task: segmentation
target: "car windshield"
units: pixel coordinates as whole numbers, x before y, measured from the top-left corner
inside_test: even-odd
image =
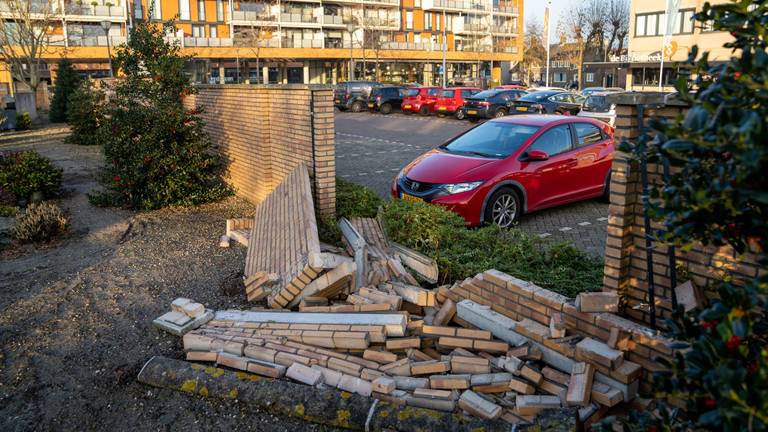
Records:
[[[552,93],[546,92],[532,92],[534,93],[529,93],[519,98],[518,100],[522,101],[531,102],[539,102],[543,100],[552,95]]]
[[[419,89],[409,89],[406,94],[406,96],[411,96],[411,97],[420,95],[419,94]]]
[[[496,90],[485,90],[487,91],[482,91],[472,96],[473,99],[484,99],[491,98],[500,92]]]
[[[606,96],[599,96],[593,95],[588,97],[584,103],[584,107],[591,110],[596,111],[609,111],[609,106],[606,100]]]
[[[440,96],[444,98],[453,98],[455,93],[455,91],[453,90],[443,90]]]
[[[540,127],[503,122],[488,122],[471,130],[439,148],[449,153],[462,154],[492,158],[504,158],[515,152],[529,138],[537,131]]]

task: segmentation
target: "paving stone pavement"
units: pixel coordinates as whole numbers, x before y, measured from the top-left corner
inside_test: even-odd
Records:
[[[335,116],[336,138],[336,167],[338,176],[351,181],[371,188],[383,197],[389,199],[389,191],[393,179],[404,166],[419,155],[472,127],[472,123],[451,118],[423,117],[416,115],[393,114],[386,116],[380,114],[337,112]],[[608,209],[608,205],[596,199],[581,202],[524,215],[520,222],[521,229],[551,241],[570,241],[577,247],[598,257],[604,255]]]

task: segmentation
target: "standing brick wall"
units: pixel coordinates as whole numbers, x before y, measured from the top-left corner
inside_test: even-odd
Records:
[[[642,198],[642,186],[639,167],[635,161],[630,161],[627,154],[617,153],[612,169],[611,189],[605,258],[603,291],[617,291],[623,299],[625,315],[639,321],[649,323],[651,318],[648,309],[648,280]],[[697,287],[704,288],[713,281],[721,280],[727,272],[737,281],[756,277],[761,270],[752,256],[738,256],[730,246],[714,247],[697,244],[688,253],[677,248],[675,254],[678,264],[690,274],[690,279]],[[654,290],[658,322],[671,315],[672,308],[672,290],[667,246],[654,242],[653,255]],[[638,119],[638,104],[653,104],[659,102],[657,95],[625,95],[617,95],[616,139],[634,140],[639,136]],[[685,106],[666,103],[645,111],[645,118],[656,117],[672,118],[687,111]],[[662,167],[654,164],[648,164],[649,185],[662,184]],[[663,229],[660,223],[652,222],[652,230]],[[678,284],[686,280],[678,271]],[[715,293],[707,291],[708,296]]]
[[[331,215],[335,214],[335,135],[333,115],[333,90],[328,87],[302,85],[272,86],[236,85],[204,85],[198,87],[198,93],[186,98],[185,105],[190,108],[199,107],[203,110],[200,116],[205,123],[205,128],[218,152],[224,157],[227,164],[228,182],[236,189],[236,194],[254,203],[260,203],[299,163],[305,163],[311,176],[315,205],[321,215]]]

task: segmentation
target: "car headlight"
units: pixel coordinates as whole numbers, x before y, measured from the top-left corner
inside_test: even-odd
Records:
[[[450,184],[445,184],[440,187],[450,194],[455,194],[473,190],[480,186],[484,182],[480,181],[472,182]]]
[[[396,177],[396,181],[399,182],[405,177],[404,169],[401,169],[397,175]]]

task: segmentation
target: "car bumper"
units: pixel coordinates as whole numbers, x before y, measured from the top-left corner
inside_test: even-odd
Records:
[[[423,194],[411,193],[405,190],[396,177],[391,184],[391,195],[393,199],[404,200],[404,192],[411,197],[409,200],[423,201],[423,202],[442,206],[462,217],[468,226],[479,226],[482,222],[482,208],[485,195],[485,189],[482,184],[479,188],[470,191],[454,194],[428,192]]]
[[[489,118],[489,113],[487,108],[462,108],[466,117],[471,118]]]

